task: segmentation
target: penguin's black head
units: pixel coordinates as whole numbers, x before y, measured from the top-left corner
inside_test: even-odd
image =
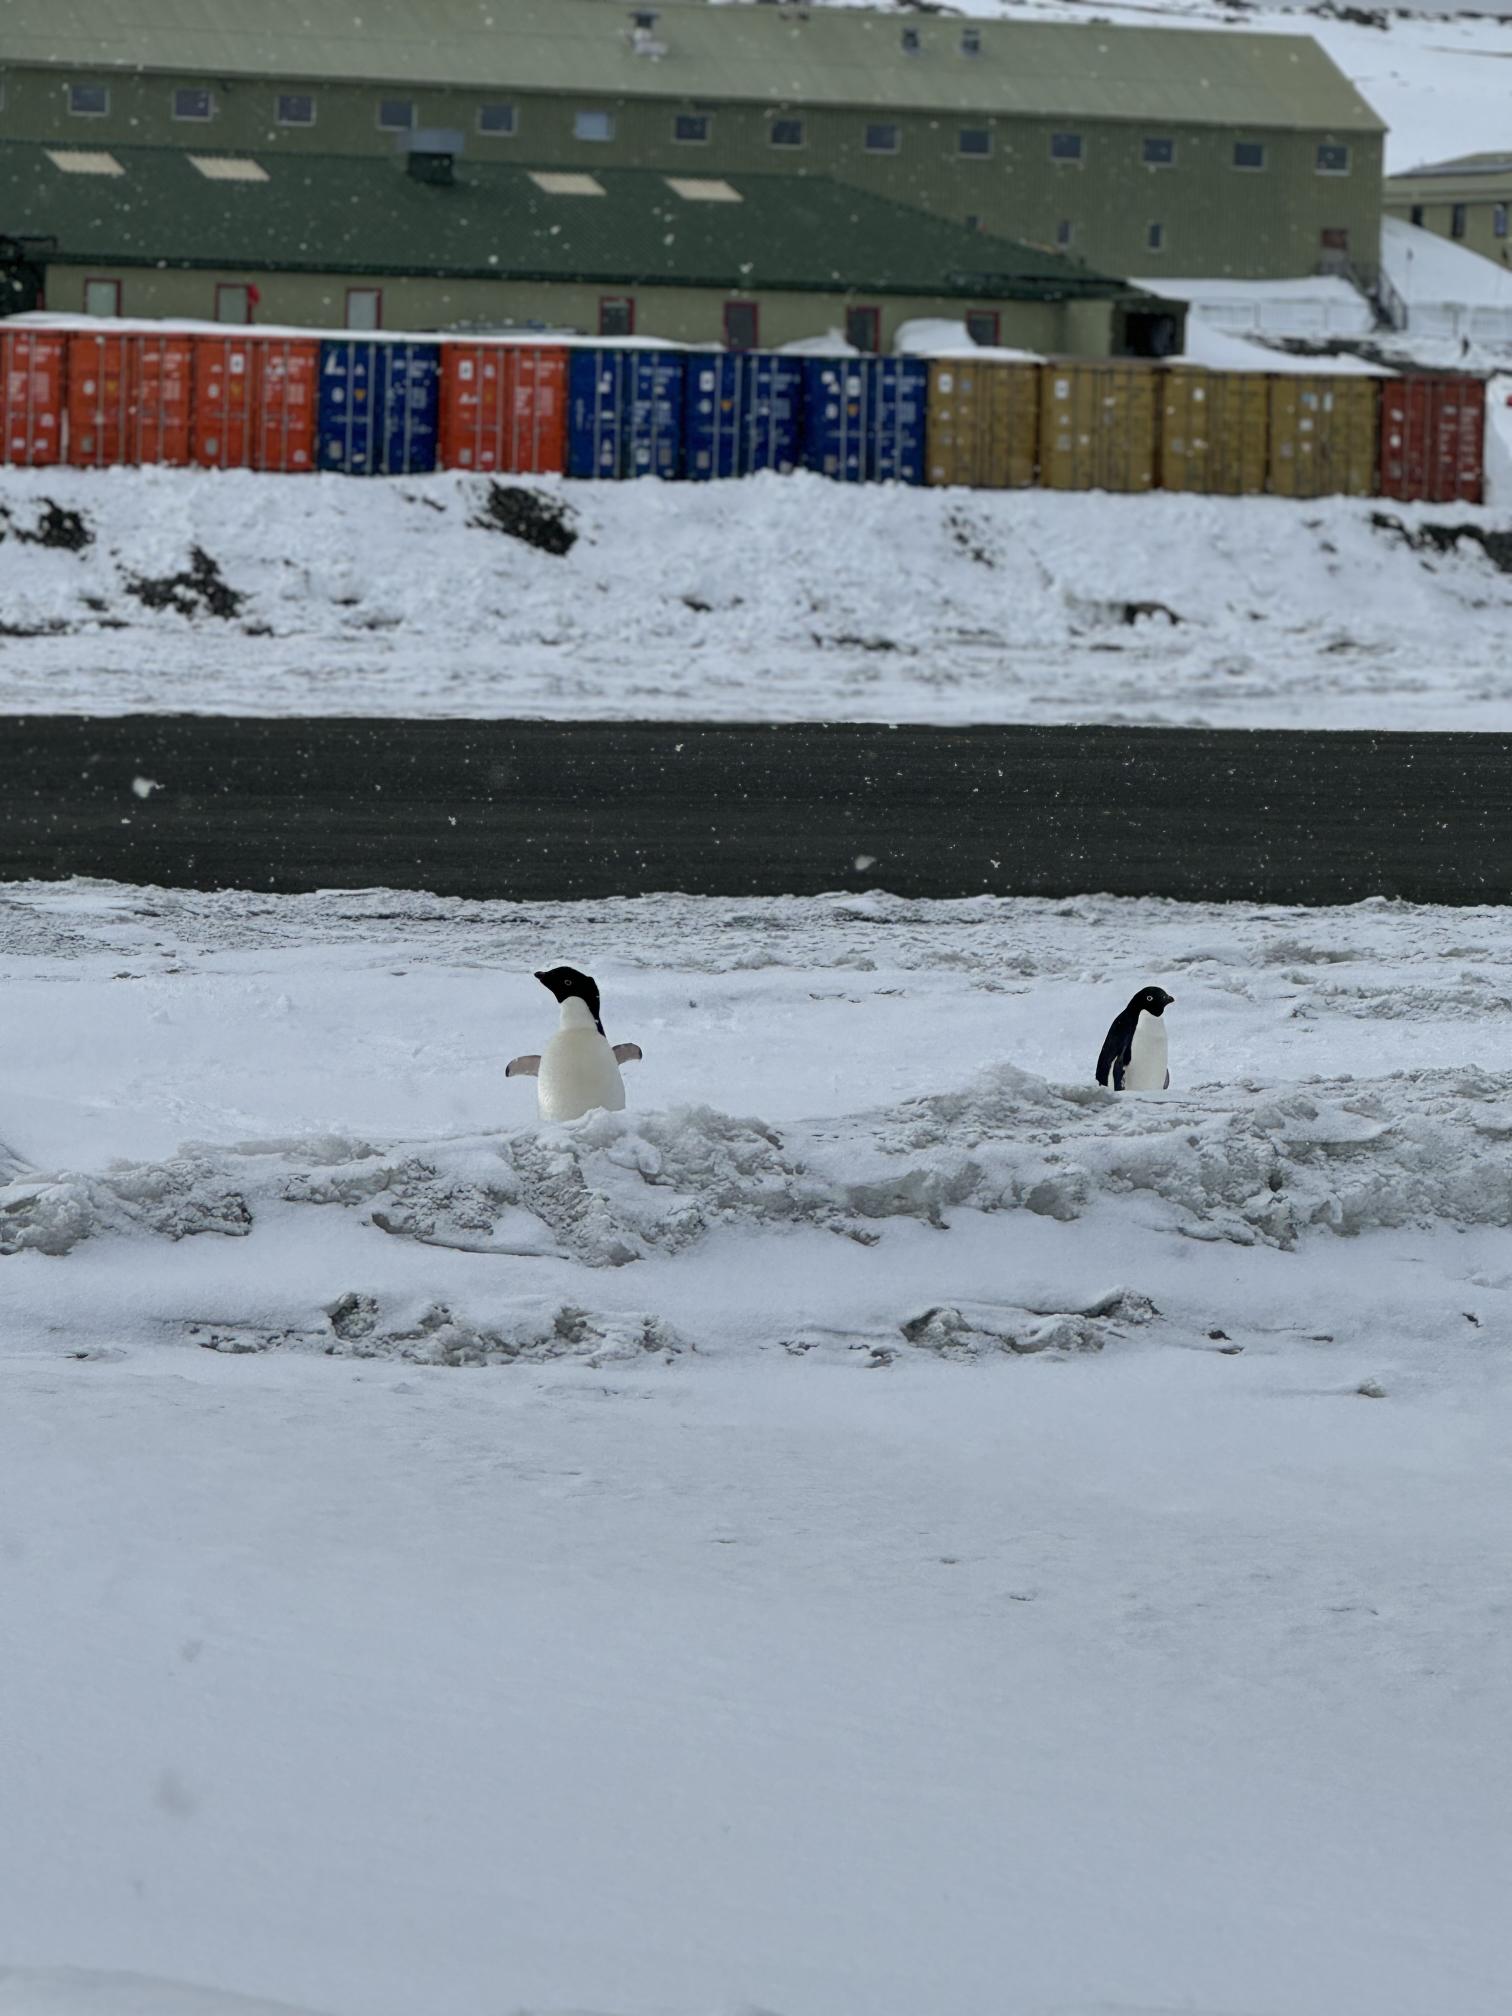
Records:
[[[1147,987],[1135,996],[1129,1005],[1130,1012],[1144,1011],[1155,1017],[1161,1016],[1166,1006],[1171,1005],[1175,998],[1158,987]]]
[[[583,1000],[602,1034],[599,991],[595,980],[568,966],[558,966],[533,975],[561,1003],[571,998]]]

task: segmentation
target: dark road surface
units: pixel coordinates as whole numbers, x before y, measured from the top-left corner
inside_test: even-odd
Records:
[[[1108,893],[1322,904],[1379,895],[1456,903],[1512,900],[1512,736],[1033,727],[725,726],[516,722],[166,718],[0,718],[0,879],[95,876],[182,886],[290,891],[383,885],[477,898],[554,899],[675,889],[729,896],[880,888],[915,896]]]

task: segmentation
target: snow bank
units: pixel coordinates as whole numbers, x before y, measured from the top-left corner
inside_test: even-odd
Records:
[[[311,2010],[140,1975],[76,1969],[0,1969],[0,2016],[316,2016]]]
[[[1096,720],[1255,725],[1506,727],[1512,724],[1512,670],[1505,649],[1512,583],[1472,541],[1446,553],[1412,550],[1369,500],[1080,495],[839,486],[803,475],[707,485],[512,483],[455,475],[388,481],[161,470],[0,472],[0,711],[285,713],[684,719]],[[1469,509],[1393,506],[1389,517],[1410,527],[1475,518]],[[1142,622],[1138,608],[1157,602],[1176,620]],[[527,510],[495,511],[496,500],[525,494]],[[532,524],[551,518],[551,540],[532,544]]]

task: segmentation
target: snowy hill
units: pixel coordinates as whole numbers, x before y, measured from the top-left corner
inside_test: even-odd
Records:
[[[1512,673],[1505,648],[1512,584],[1477,535],[1503,523],[1490,511],[1320,500],[849,488],[802,475],[714,485],[504,484],[455,475],[380,482],[160,470],[0,472],[0,711],[185,711],[644,718],[1196,722],[1230,725],[1509,727]]]

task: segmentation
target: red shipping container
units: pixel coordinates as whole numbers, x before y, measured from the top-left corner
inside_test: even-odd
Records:
[[[1485,417],[1485,384],[1481,380],[1465,376],[1409,375],[1381,382],[1379,487],[1382,495],[1393,499],[1480,503],[1483,495],[1483,452]]]
[[[316,401],[319,373],[319,343],[317,339],[267,337],[257,338],[256,424],[252,465],[261,470],[291,473],[313,471],[316,459]]]
[[[193,362],[193,340],[186,335],[125,331],[72,333],[68,349],[68,461],[78,467],[147,463],[185,464],[189,461]]]
[[[193,460],[202,466],[294,472],[309,471],[315,466],[315,395],[318,376],[318,340],[265,335],[250,331],[236,335],[196,337]]]
[[[43,466],[59,463],[62,453],[66,336],[60,331],[14,330],[0,334],[0,464]]]
[[[504,473],[560,473],[565,468],[567,352],[562,346],[506,343],[447,341],[442,346],[440,456],[442,467]]]

